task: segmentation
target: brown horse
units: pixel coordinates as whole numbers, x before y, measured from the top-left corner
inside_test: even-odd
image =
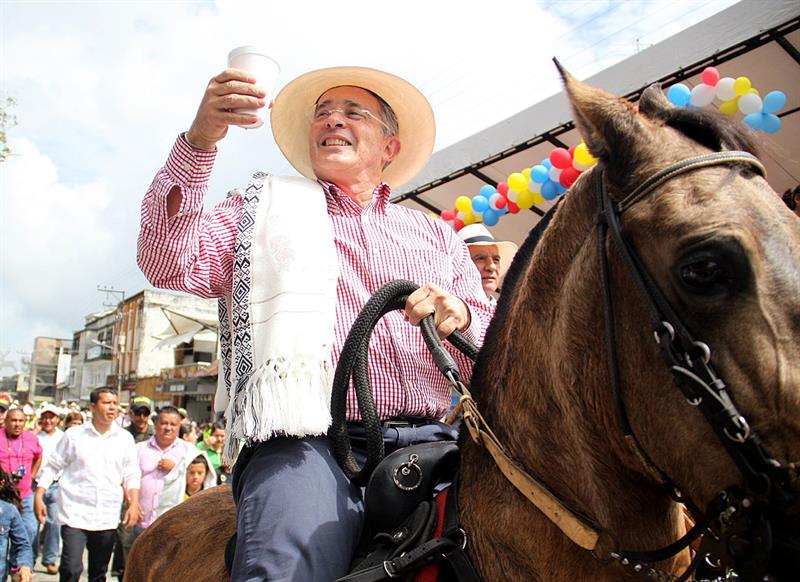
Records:
[[[608,557],[611,546],[646,551],[673,542],[685,532],[683,512],[650,469],[657,467],[680,491],[689,506],[703,510],[724,490],[743,482],[742,474],[702,414],[680,394],[660,357],[646,309],[611,242],[603,247],[609,262],[621,391],[630,427],[650,468],[629,448],[611,390],[599,264],[597,184],[600,170],[586,172],[563,200],[536,246],[530,238],[519,252],[475,370],[473,385],[479,407],[510,456],[547,486],[558,500],[604,532],[598,558]],[[795,360],[800,336],[800,270],[794,249],[800,247],[800,223],[763,179],[746,167],[725,164],[683,173],[661,184],[625,211],[622,230],[687,328],[711,347],[711,362],[729,387],[734,403],[780,466],[790,467],[792,492],[797,496],[796,462],[800,457],[800,364]],[[606,564],[572,542],[505,479],[484,449],[462,437],[459,503],[471,558],[484,581],[614,581],[639,579],[640,575],[618,561]],[[656,87],[644,92],[638,109],[628,102],[563,76],[579,130],[604,169],[604,185],[616,203],[658,171],[691,157],[725,149],[753,151],[752,138],[741,128],[708,113],[674,110]],[[133,545],[125,580],[219,580],[225,535],[235,528],[229,490],[218,489],[193,498],[162,516]],[[771,524],[775,545],[769,570],[777,580],[793,580],[798,570],[800,511],[795,497]],[[689,552],[653,564],[664,580],[684,569]],[[167,537],[202,531],[213,526],[218,535],[167,546]],[[179,567],[165,572],[167,560],[155,559],[161,551]]]

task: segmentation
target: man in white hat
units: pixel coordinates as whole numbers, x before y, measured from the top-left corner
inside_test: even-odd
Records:
[[[467,245],[472,260],[481,275],[482,285],[491,305],[495,307],[497,302],[496,295],[502,280],[518,249],[515,243],[508,241],[497,241],[484,225],[476,223],[462,227],[458,233],[459,238]]]
[[[221,368],[215,410],[224,410],[227,422],[225,456],[229,463],[244,444],[233,471],[233,486],[238,518],[232,581],[331,581],[345,574],[362,529],[363,503],[360,488],[350,483],[336,463],[329,437],[331,376],[348,331],[369,296],[386,283],[400,277],[423,285],[408,297],[404,314],[391,313],[376,327],[369,349],[368,363],[374,397],[388,450],[417,442],[455,438],[455,429],[435,421],[449,410],[449,388],[432,363],[416,326],[425,315],[434,314],[437,330],[443,338],[458,329],[480,343],[491,315],[478,275],[463,244],[446,223],[389,202],[392,190],[414,177],[427,163],[435,140],[433,113],[425,97],[413,85],[389,73],[361,67],[338,67],[309,72],[290,82],[275,99],[271,116],[273,134],[280,149],[303,178],[284,178],[256,172],[245,190],[235,191],[208,213],[202,205],[218,144],[232,125],[254,125],[257,117],[235,111],[265,107],[269,98],[245,72],[229,69],[211,79],[190,130],[179,137],[143,201],[138,256],[140,267],[154,285],[220,299]],[[350,397],[346,410],[352,433],[364,435],[356,402]],[[457,355],[463,373],[469,376],[471,363]]]

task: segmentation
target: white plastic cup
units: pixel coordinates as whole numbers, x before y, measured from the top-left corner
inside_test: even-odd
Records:
[[[266,54],[264,50],[257,46],[248,45],[235,48],[228,53],[228,67],[243,70],[255,77],[257,85],[267,91],[265,100],[269,103],[273,96],[280,68],[277,62]],[[253,129],[263,126],[265,109],[254,110],[236,109],[235,113],[254,115],[258,117],[258,123],[242,126],[248,129]]]

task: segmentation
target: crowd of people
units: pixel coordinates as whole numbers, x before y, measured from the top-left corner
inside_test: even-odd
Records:
[[[80,408],[75,402],[43,403],[38,407],[13,401],[8,395],[0,394],[0,553],[0,580],[31,581],[35,562],[39,559],[47,574],[58,574],[60,582],[79,580],[84,568],[84,552],[88,549],[88,577],[93,582],[105,580],[113,553],[112,574],[122,580],[127,553],[136,538],[163,513],[201,490],[223,483],[231,470],[220,461],[225,429],[217,424],[192,420],[184,409],[165,405],[156,410],[149,398],[140,395],[127,404],[120,404],[115,389],[99,388],[91,393],[89,407]]]

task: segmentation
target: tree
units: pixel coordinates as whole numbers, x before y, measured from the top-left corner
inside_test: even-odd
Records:
[[[12,114],[8,110],[16,104],[14,99],[10,97],[6,97],[4,101],[0,102],[0,162],[3,162],[10,155],[11,151],[7,143],[7,138],[6,131],[16,125],[16,117]]]

